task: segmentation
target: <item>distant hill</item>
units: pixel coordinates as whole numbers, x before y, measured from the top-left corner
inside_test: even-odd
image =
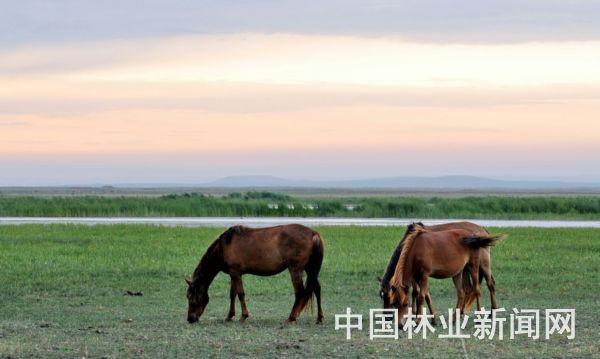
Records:
[[[265,187],[296,187],[319,188],[378,188],[401,189],[572,189],[579,188],[583,189],[600,188],[600,183],[583,183],[552,181],[515,181],[499,180],[473,176],[458,175],[454,176],[426,177],[411,176],[407,177],[392,177],[355,180],[342,180],[320,181],[287,179],[271,176],[230,176],[199,185],[203,187],[235,187],[239,188],[248,187],[256,188]]]
[[[272,176],[262,176],[231,176],[222,178],[202,185],[202,186],[213,187],[302,187],[311,186],[305,181],[295,181]]]

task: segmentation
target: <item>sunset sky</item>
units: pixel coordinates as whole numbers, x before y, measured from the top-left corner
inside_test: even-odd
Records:
[[[126,184],[131,183],[198,183],[229,175],[268,175],[304,179],[327,179],[466,174],[504,179],[600,181],[600,1],[321,1],[317,2],[265,1],[192,2],[184,1],[99,1],[13,1],[0,11],[0,185]]]

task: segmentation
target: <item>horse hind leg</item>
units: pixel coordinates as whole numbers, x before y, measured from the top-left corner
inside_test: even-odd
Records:
[[[323,313],[321,299],[321,287],[318,278],[322,263],[323,257],[323,244],[320,235],[316,234],[312,237],[313,244],[308,261],[304,269],[306,273],[306,285],[304,289],[303,308],[308,304],[312,302],[312,295],[314,294],[316,298],[318,310],[316,324],[321,324],[324,318]]]
[[[491,263],[489,249],[488,247],[487,253],[483,252],[483,256],[481,257],[480,264],[479,277],[480,275],[479,281],[481,285],[484,278],[485,280],[490,294],[491,306],[492,309],[497,309],[498,307],[495,292],[495,279],[492,273],[491,268]]]
[[[487,286],[490,294],[491,304],[491,308],[493,309],[497,309],[498,307],[497,301],[495,293],[495,279],[494,277],[491,273],[491,271],[484,271],[484,278],[485,276]]]
[[[324,316],[323,313],[321,299],[321,288],[320,283],[318,279],[318,273],[313,270],[306,269],[307,276],[306,285],[304,291],[304,295],[303,302],[304,306],[311,301],[313,293],[315,295],[317,303],[317,319],[316,324],[322,324]]]
[[[452,277],[456,292],[456,299],[457,297],[455,309],[459,309],[462,311],[464,310],[465,300],[465,289],[463,285],[462,274],[463,273],[459,273],[459,274],[453,277]]]
[[[235,302],[237,295],[237,282],[239,279],[237,276],[231,275],[230,294],[230,306],[228,314],[226,318],[227,321],[231,321],[232,319],[235,315]]]
[[[477,306],[477,310],[481,312],[481,289],[479,277],[479,265],[477,264],[471,264],[471,277],[474,288]]]
[[[456,308],[457,309],[459,309],[461,313],[464,313],[466,303],[465,302],[465,290],[463,286],[462,272],[452,278],[455,286],[457,299]]]
[[[295,322],[303,308],[304,291],[304,286],[302,280],[302,271],[290,270],[291,277],[292,283],[294,287],[295,296],[295,300],[290,314],[287,320],[288,323]]]
[[[321,301],[321,287],[319,282],[317,279],[316,284],[314,291],[316,297],[318,309],[317,320],[317,324],[323,323],[323,318],[324,318]]]

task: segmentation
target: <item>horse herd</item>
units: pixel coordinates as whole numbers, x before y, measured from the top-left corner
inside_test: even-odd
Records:
[[[235,315],[236,296],[241,304],[242,314],[240,320],[244,321],[249,316],[242,279],[243,274],[270,276],[289,270],[295,294],[295,300],[287,322],[294,322],[314,296],[317,303],[317,323],[323,323],[323,313],[321,299],[321,287],[318,279],[324,253],[323,241],[319,233],[303,225],[291,224],[266,228],[250,228],[243,226],[231,226],[213,242],[202,257],[191,278],[187,280],[188,322],[193,323],[199,319],[209,301],[208,288],[219,271],[226,273],[231,277],[230,292],[230,306],[226,320],[231,320]],[[468,310],[475,300],[480,310],[481,281],[485,278],[491,297],[491,308],[497,308],[495,293],[495,281],[491,271],[490,249],[502,236],[492,235],[484,228],[469,222],[457,222],[431,226],[415,223],[409,225],[402,239],[395,250],[380,282],[380,294],[384,308],[397,309],[402,324],[410,307],[414,313],[422,313],[425,301],[435,323],[435,311],[429,291],[428,278],[452,278],[456,289],[456,307],[462,311]],[[306,284],[302,283],[303,272],[306,272]],[[412,304],[408,299],[412,292]]]

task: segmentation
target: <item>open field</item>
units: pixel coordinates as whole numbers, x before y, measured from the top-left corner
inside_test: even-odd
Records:
[[[600,220],[600,197],[503,197],[499,196],[450,198],[434,197],[429,198],[415,197],[373,197],[311,198],[293,197],[285,194],[269,192],[235,192],[224,196],[216,196],[199,193],[171,194],[158,197],[117,197],[95,196],[47,197],[32,196],[26,197],[0,196],[0,217],[304,217],[405,218],[440,219],[449,218],[498,219],[551,219],[574,220]]]
[[[346,307],[363,314],[368,329],[368,309],[380,307],[375,277],[381,274],[404,228],[326,227],[317,228],[325,238],[325,258],[320,278],[323,289],[325,325],[314,326],[315,314],[305,313],[295,325],[282,326],[292,305],[292,289],[287,272],[268,278],[245,276],[245,286],[251,317],[246,323],[224,321],[228,306],[228,278],[221,274],[210,289],[211,301],[199,323],[190,326],[185,320],[186,306],[184,276],[191,273],[204,250],[224,228],[192,228],[121,225],[112,226],[25,225],[0,227],[0,357],[132,357],[197,357],[234,355],[284,355],[301,357],[330,356],[391,356],[400,354],[427,357],[464,357],[464,349],[470,357],[587,357],[600,355],[597,313],[600,309],[600,229],[526,229],[492,228],[493,232],[507,233],[510,237],[493,249],[492,261],[500,306],[506,308],[577,308],[577,335],[573,341],[559,335],[548,340],[533,340],[524,338],[487,341],[468,339],[462,345],[460,340],[420,339],[407,340],[403,333],[400,340],[382,339],[370,341],[367,332],[355,332],[352,341],[346,341],[343,333],[334,330],[334,314],[343,312]],[[441,313],[454,304],[454,291],[450,280],[432,280],[431,293]],[[143,296],[124,296],[126,290],[143,292]],[[489,307],[489,298],[484,288],[482,301]]]

